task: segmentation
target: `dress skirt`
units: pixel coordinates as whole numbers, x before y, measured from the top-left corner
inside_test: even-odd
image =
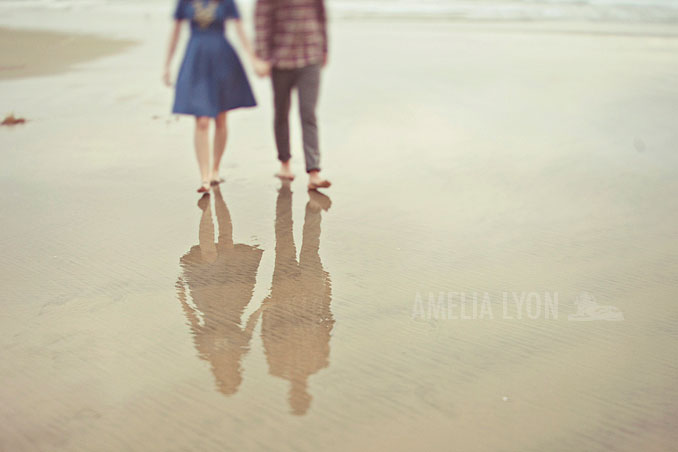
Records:
[[[176,84],[175,100],[173,110],[174,114],[184,114],[199,117],[210,117],[214,118],[223,112],[239,108],[256,106],[256,101],[243,66],[235,50],[225,37],[222,32],[206,31],[195,31],[192,35],[188,43]]]

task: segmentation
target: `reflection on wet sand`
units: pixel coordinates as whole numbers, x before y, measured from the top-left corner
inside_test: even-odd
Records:
[[[241,360],[248,351],[253,332],[260,315],[260,309],[252,314],[243,327],[241,318],[252,297],[259,265],[263,251],[255,246],[233,243],[231,217],[219,189],[215,187],[215,206],[219,235],[216,244],[214,238],[214,227],[209,195],[204,196],[199,203],[202,213],[199,232],[199,245],[192,247],[188,253],[181,258],[183,273],[177,284],[178,297],[189,321],[199,357],[209,362],[220,392],[226,395],[236,394],[242,380]],[[194,305],[189,305],[187,291]]]
[[[329,274],[324,269],[319,256],[322,211],[330,208],[331,202],[328,197],[317,192],[310,192],[306,208],[301,251],[298,259],[294,241],[292,213],[292,193],[288,183],[281,187],[277,198],[275,228],[276,247],[275,263],[270,294],[244,324],[242,316],[252,297],[263,251],[255,246],[233,243],[231,217],[220,191],[215,187],[215,206],[219,235],[215,244],[214,229],[210,196],[206,195],[198,202],[202,212],[199,230],[199,243],[181,258],[182,275],[177,282],[178,297],[190,325],[199,357],[209,362],[221,394],[232,395],[237,392],[242,381],[241,360],[249,350],[253,332],[260,317],[262,318],[262,340],[271,375],[288,380],[290,384],[289,401],[293,414],[302,415],[308,413],[312,398],[308,389],[308,378],[329,365],[330,339],[334,321],[331,310],[331,282]]]
[[[302,246],[298,262],[293,233],[292,206],[292,193],[288,184],[283,184],[277,199],[275,228],[276,244],[275,266],[270,296],[263,302],[262,339],[271,375],[288,380],[290,384],[289,402],[294,415],[305,415],[310,407],[312,398],[308,390],[308,378],[329,365],[330,339],[334,321],[331,310],[331,282],[329,274],[324,270],[319,255],[321,224],[321,212],[330,208],[331,202],[329,198],[317,192],[309,192],[310,199],[306,207]]]

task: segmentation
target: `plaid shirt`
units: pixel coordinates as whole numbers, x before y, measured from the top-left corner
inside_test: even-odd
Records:
[[[325,61],[328,51],[328,46],[325,5],[323,0],[257,0],[255,15],[256,41],[256,53],[259,58],[271,62],[274,67],[282,69],[294,69],[316,64],[321,64]]]

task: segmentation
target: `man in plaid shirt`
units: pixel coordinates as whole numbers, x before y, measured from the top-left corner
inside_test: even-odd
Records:
[[[271,75],[274,95],[275,118],[274,125],[276,142],[281,169],[278,175],[281,179],[294,180],[289,164],[290,158],[289,115],[292,90],[297,88],[303,135],[303,144],[310,189],[327,188],[332,184],[320,177],[320,157],[316,109],[319,93],[321,68],[327,63],[328,46],[326,13],[324,0],[257,0],[255,14],[256,42],[256,55],[263,63],[257,65],[257,71],[260,76]]]

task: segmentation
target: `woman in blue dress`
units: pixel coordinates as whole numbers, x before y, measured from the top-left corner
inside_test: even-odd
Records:
[[[242,64],[236,52],[226,38],[225,29],[227,20],[234,24],[243,47],[255,68],[261,63],[255,56],[240,19],[240,15],[234,0],[179,0],[174,15],[175,23],[170,39],[168,54],[165,66],[164,82],[171,87],[170,68],[180,34],[182,21],[190,19],[191,35],[176,83],[176,92],[173,110],[175,114],[191,115],[196,117],[195,146],[202,182],[199,193],[209,192],[211,185],[216,185],[223,181],[219,176],[220,162],[225,150],[227,137],[226,116],[228,111],[239,108],[256,106],[256,102]],[[210,168],[209,135],[210,118],[215,121],[214,145],[212,163]]]

